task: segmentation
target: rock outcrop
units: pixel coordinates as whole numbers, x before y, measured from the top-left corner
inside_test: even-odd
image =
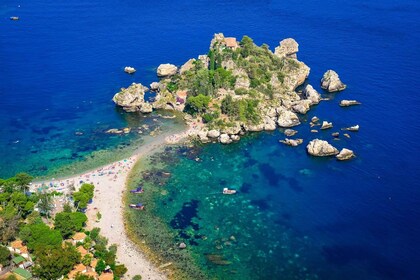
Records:
[[[288,38],[281,41],[280,40],[279,46],[275,48],[275,50],[274,54],[278,56],[279,57],[287,57],[296,59],[297,58],[297,54],[299,45],[293,38]]]
[[[321,95],[310,85],[308,83],[303,90],[303,95],[304,95],[306,99],[311,101],[311,105],[314,105],[319,103],[321,99]]]
[[[327,156],[337,155],[339,152],[338,150],[326,141],[318,139],[313,139],[315,140],[310,141],[308,145],[307,146],[307,150],[310,155],[322,157]]]
[[[166,77],[171,76],[176,74],[178,69],[177,68],[175,65],[171,64],[160,64],[157,70],[157,76],[160,77]]]
[[[331,70],[328,70],[323,76],[321,80],[321,87],[329,92],[335,92],[344,90],[347,86],[343,83],[342,83],[338,75],[335,71]]]
[[[355,125],[355,126],[348,127],[341,130],[345,130],[355,132],[359,131],[360,127],[359,125]]]
[[[328,129],[333,127],[333,124],[331,122],[323,121],[322,125],[320,129],[323,130]]]
[[[303,143],[303,139],[293,139],[285,138],[285,140],[282,140],[278,141],[286,145],[292,146],[294,147],[299,145]]]
[[[344,107],[352,106],[356,105],[360,105],[361,103],[355,100],[341,100],[339,106]]]
[[[289,137],[293,136],[299,132],[296,130],[290,129],[286,129],[284,132],[285,135]]]
[[[144,95],[148,88],[139,83],[134,83],[127,88],[122,88],[121,91],[115,94],[112,100],[119,106],[123,107],[124,110],[128,112],[134,112],[139,111],[145,113],[149,113],[152,111],[152,107],[150,103],[144,101]]]
[[[277,123],[280,127],[284,127],[285,128],[296,126],[300,124],[300,121],[297,115],[294,113],[285,109],[286,108],[279,108],[278,112],[278,116]]]
[[[230,138],[228,134],[224,133],[225,134],[221,134],[219,137],[219,142],[223,144],[228,144],[232,143],[232,139]]]
[[[341,161],[346,160],[348,160],[355,157],[354,152],[351,150],[344,148],[343,148],[337,156],[336,154],[336,158]]]
[[[312,101],[308,100],[301,100],[293,103],[292,108],[294,112],[301,114],[305,114],[310,110],[310,106],[312,103]]]
[[[220,131],[216,130],[213,129],[213,130],[208,131],[207,136],[207,137],[212,138],[218,138],[220,135]]]
[[[157,82],[152,82],[150,85],[150,89],[153,91],[158,91],[159,89],[160,84]]]
[[[196,60],[193,58],[191,59],[189,59],[186,63],[181,66],[179,71],[181,75],[185,73],[187,71],[191,70],[194,66],[194,64]]]
[[[128,66],[124,68],[124,72],[129,73],[127,74],[132,74],[136,72],[136,69],[132,67]]]

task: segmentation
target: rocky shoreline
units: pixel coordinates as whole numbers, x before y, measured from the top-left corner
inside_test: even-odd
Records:
[[[320,93],[311,84],[304,84],[311,70],[307,65],[296,58],[300,46],[293,38],[283,39],[273,53],[264,43],[261,47],[256,46],[250,38],[246,36],[239,42],[234,37],[226,37],[221,33],[213,35],[208,54],[190,59],[179,68],[172,64],[161,64],[157,69],[158,82],[150,83],[150,90],[156,95],[151,103],[143,98],[148,88],[139,83],[135,83],[115,94],[113,101],[127,112],[139,112],[147,114],[159,109],[185,112],[184,119],[189,126],[195,128],[188,131],[188,137],[198,139],[201,143],[216,142],[227,144],[237,141],[248,132],[265,131],[272,131],[278,128],[291,128],[301,124],[300,116],[306,114],[311,108],[323,100]],[[320,80],[321,88],[327,92],[336,92],[344,90],[346,86],[335,71],[329,69]],[[361,104],[355,100],[342,100],[339,105],[345,107]],[[293,146],[303,143],[302,139],[285,139],[283,143]],[[332,123],[324,121],[320,129],[332,128]],[[308,153],[317,157],[317,152],[311,152],[308,145]],[[298,92],[298,87],[304,87]],[[257,65],[261,69],[254,69]]]

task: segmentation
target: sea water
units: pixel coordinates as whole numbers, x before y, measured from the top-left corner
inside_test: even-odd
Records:
[[[111,100],[114,93],[133,82],[149,83],[156,80],[155,69],[161,63],[181,64],[191,58],[207,52],[211,36],[218,31],[239,38],[248,34],[259,45],[266,43],[273,49],[282,38],[293,37],[300,43],[298,57],[312,68],[308,83],[332,100],[323,102],[303,117],[298,136],[305,140],[303,146],[291,149],[277,142],[284,137],[280,131],[256,134],[230,146],[211,144],[204,147],[197,155],[199,162],[179,154],[179,162],[170,166],[171,177],[164,186],[170,195],[170,201],[156,200],[162,207],[151,209],[176,236],[175,242],[185,241],[197,264],[217,279],[299,279],[318,277],[322,279],[419,279],[420,209],[419,168],[418,79],[420,38],[418,21],[420,6],[419,1],[294,1],[132,1],[5,1],[0,2],[0,16],[3,23],[0,32],[0,144],[1,177],[11,176],[20,170],[40,175],[77,161],[83,161],[96,151],[111,151],[136,139],[135,133],[121,138],[104,134],[104,130],[129,126],[129,119],[139,127],[143,117],[117,111]],[[326,139],[339,148],[346,147],[355,151],[357,158],[349,162],[308,157],[303,147],[314,137]],[[343,93],[325,94],[319,89],[319,80],[327,69],[335,69],[348,87]],[[306,120],[314,116],[333,122],[334,129],[313,135]],[[360,124],[361,130],[335,142],[329,133],[354,124]],[[340,108],[337,103],[343,99],[355,99],[363,103],[359,107]],[[218,195],[224,186],[239,189],[237,196]],[[184,211],[193,213],[185,227],[179,225]],[[122,71],[128,64],[139,70],[130,77]],[[20,16],[20,21],[10,21],[9,16]]]

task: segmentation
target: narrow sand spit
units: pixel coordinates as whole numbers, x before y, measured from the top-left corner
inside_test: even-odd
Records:
[[[54,190],[68,194],[73,185],[76,190],[84,183],[91,183],[95,185],[95,191],[93,201],[88,207],[87,211],[88,221],[87,228],[99,227],[101,230],[101,234],[109,240],[109,244],[117,244],[118,248],[117,255],[118,262],[123,264],[127,267],[128,271],[124,279],[130,279],[136,275],[141,275],[142,279],[157,280],[168,278],[160,271],[140,252],[135,244],[129,240],[124,225],[124,221],[123,212],[125,207],[122,200],[123,194],[126,189],[127,178],[135,163],[143,157],[152,153],[167,143],[173,144],[178,143],[197,129],[196,127],[192,127],[185,132],[169,136],[161,135],[153,139],[152,142],[141,146],[134,155],[127,159],[121,160],[91,171],[73,176],[60,179],[54,179],[42,182],[38,182],[31,185],[31,191],[35,191],[43,185],[48,185],[50,190]],[[101,219],[97,222],[97,215],[98,211],[101,215]]]

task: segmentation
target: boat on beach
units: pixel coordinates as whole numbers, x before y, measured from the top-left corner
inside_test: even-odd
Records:
[[[226,195],[229,195],[236,194],[237,191],[232,189],[224,188],[222,193]]]
[[[136,204],[130,204],[129,207],[133,209],[140,210],[144,210],[144,205],[140,203]]]
[[[137,194],[143,193],[144,191],[142,187],[140,186],[135,189],[131,190],[130,189],[130,193]]]

